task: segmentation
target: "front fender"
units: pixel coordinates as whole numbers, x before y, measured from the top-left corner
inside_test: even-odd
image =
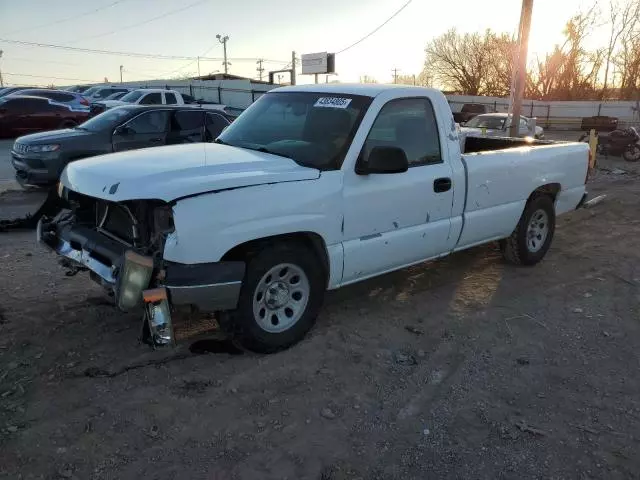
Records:
[[[175,230],[167,239],[164,250],[164,260],[187,264],[207,263],[219,261],[225,253],[237,246],[252,240],[290,233],[311,232],[318,234],[329,248],[342,241],[341,181],[335,181],[340,172],[327,172],[331,175],[322,175],[318,180],[279,183],[270,185],[254,186],[205,194],[178,201],[173,207]]]

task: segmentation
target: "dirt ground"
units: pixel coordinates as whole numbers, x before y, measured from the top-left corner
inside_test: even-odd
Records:
[[[439,261],[394,273],[330,294],[316,327],[305,341],[285,352],[265,357],[231,350],[223,342],[208,345],[224,353],[152,352],[137,343],[140,316],[119,314],[85,274],[65,278],[54,256],[34,244],[34,232],[0,233],[0,475],[5,478],[150,479],[310,479],[314,480],[464,478],[640,478],[640,361],[639,174],[599,172],[589,188],[591,195],[608,194],[602,204],[560,218],[555,241],[545,261],[533,268],[517,268],[504,264],[494,246],[478,248]]]

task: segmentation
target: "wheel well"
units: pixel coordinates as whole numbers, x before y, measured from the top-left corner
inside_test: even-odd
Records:
[[[555,202],[557,196],[561,189],[561,185],[558,183],[549,183],[551,184],[542,185],[532,192],[527,201],[528,202],[537,196],[545,195],[551,197],[554,202]]]
[[[322,237],[316,233],[312,232],[296,232],[261,238],[245,242],[234,247],[223,255],[221,261],[245,260],[256,254],[268,244],[275,242],[288,242],[297,243],[305,246],[311,250],[317,257],[323,269],[327,282],[328,282],[330,270],[327,249],[324,241]]]

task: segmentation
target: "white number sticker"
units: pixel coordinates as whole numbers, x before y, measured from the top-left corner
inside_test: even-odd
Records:
[[[323,97],[318,99],[314,105],[314,107],[320,107],[339,108],[343,109],[347,108],[350,103],[352,99],[345,98],[331,97]]]

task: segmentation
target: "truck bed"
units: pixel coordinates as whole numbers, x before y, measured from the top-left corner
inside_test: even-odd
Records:
[[[557,142],[530,139],[506,137],[490,137],[468,136],[464,136],[461,140],[461,151],[464,153],[478,153],[515,148],[527,146],[549,145]]]
[[[487,137],[467,137],[465,150],[462,157],[467,179],[464,213],[464,227],[457,249],[468,248],[487,238],[487,232],[498,232],[503,238],[509,235],[520,218],[529,194],[540,185],[546,185],[556,197],[556,215],[575,209],[585,192],[585,179],[587,174],[589,150],[587,144],[567,142],[529,141],[513,138]]]

